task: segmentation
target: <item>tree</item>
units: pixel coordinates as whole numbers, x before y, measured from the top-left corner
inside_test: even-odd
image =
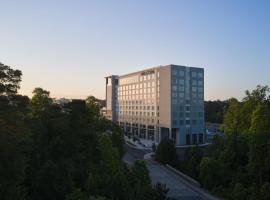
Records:
[[[270,166],[268,166],[266,162],[270,157],[266,152],[270,151],[269,145],[270,127],[269,120],[270,122],[270,110],[268,106],[266,105],[259,104],[256,108],[252,115],[250,131],[251,133],[250,138],[250,142],[249,165],[249,170],[250,168],[252,174],[258,174],[257,183],[263,184],[262,183],[267,180],[265,180],[267,176],[269,177],[270,173],[269,175]]]
[[[161,141],[157,148],[155,156],[155,159],[163,164],[167,164],[174,165],[176,163],[177,159],[176,149],[173,141],[169,139],[165,139]]]
[[[99,117],[100,115],[100,103],[98,99],[93,96],[88,96],[86,99],[86,103],[87,107],[89,110],[90,115],[93,116]]]
[[[236,199],[234,200],[241,199],[247,199],[248,195],[248,190],[240,183],[236,183],[234,187],[231,195],[232,199]]]
[[[25,199],[25,187],[23,186],[25,167],[26,167],[25,162],[26,158],[24,152],[27,151],[29,129],[28,128],[25,120],[27,113],[27,109],[29,104],[29,100],[26,96],[17,95],[17,91],[20,87],[21,75],[22,75],[21,71],[13,69],[1,63],[0,64],[0,161],[0,193],[1,199],[6,200],[21,199]]]
[[[42,89],[43,88],[35,88],[33,92],[33,96],[31,100],[31,104],[33,116],[38,118],[45,114],[47,110],[52,103],[52,98],[50,98],[50,92]]]
[[[0,95],[13,95],[17,93],[17,91],[20,87],[20,85],[22,73],[20,70],[15,70],[4,64],[0,63]]]
[[[132,168],[132,183],[131,183],[133,188],[132,195],[134,199],[146,200],[151,198],[151,180],[149,176],[149,172],[146,166],[144,161],[135,161],[134,165]]]
[[[219,100],[215,101],[206,101],[204,102],[205,114],[205,120],[206,122],[215,123],[223,123],[224,112],[228,105],[228,101],[222,101]]]
[[[202,153],[199,148],[198,146],[193,146],[195,147],[191,147],[190,152],[189,158],[187,163],[187,167],[186,168],[189,175],[194,178],[197,179],[199,178],[199,165],[202,159]]]
[[[266,189],[270,178],[270,150],[269,146],[270,142],[270,127],[269,123],[270,119],[270,99],[268,95],[270,91],[268,86],[262,86],[258,85],[253,91],[246,91],[246,97],[240,102],[235,99],[229,100],[229,105],[225,112],[224,122],[225,132],[226,134],[224,139],[220,138],[215,138],[209,153],[210,158],[203,158],[200,164],[200,179],[204,186],[214,191],[218,191],[223,197],[234,199],[255,199],[262,198],[260,194],[262,186],[266,184]],[[228,195],[228,191],[231,191],[231,195]],[[219,176],[224,173],[223,177]],[[219,190],[224,187],[223,191]],[[211,176],[215,174],[215,180],[213,176]],[[252,186],[249,185],[253,182]],[[215,166],[220,166],[216,168]]]
[[[162,184],[158,182],[155,185],[154,183],[153,194],[153,198],[151,199],[156,200],[162,200],[167,199],[167,195],[169,191],[169,190],[166,185],[167,184]]]
[[[229,135],[232,135],[233,137],[235,148],[237,147],[237,140],[240,133],[239,127],[240,129],[241,113],[241,104],[236,100],[238,99],[230,99],[229,101],[229,105],[228,109],[225,113],[224,121],[225,133]]]
[[[200,165],[200,180],[203,186],[208,189],[212,189],[221,185],[224,179],[224,176],[226,176],[226,174],[224,174],[224,172],[222,164],[218,161],[211,158],[205,157],[204,157],[201,162]]]
[[[270,183],[269,182],[265,182],[267,183],[264,183],[261,189],[260,194],[260,199],[263,200],[269,200],[270,198]]]
[[[101,158],[102,168],[104,172],[104,174],[109,175],[116,173],[116,172],[120,166],[120,159],[118,151],[115,147],[112,146],[112,142],[107,134],[102,134],[99,141],[100,145]]]

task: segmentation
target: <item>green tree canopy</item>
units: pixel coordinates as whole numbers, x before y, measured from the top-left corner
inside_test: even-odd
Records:
[[[165,139],[161,141],[157,148],[155,156],[155,159],[160,162],[164,164],[167,164],[174,165],[176,161],[177,163],[177,157],[175,145],[173,141],[169,139]]]
[[[8,66],[1,63],[0,64],[0,95],[9,95],[16,94],[18,90],[20,87],[20,85],[22,73],[20,70],[16,70],[11,68]]]

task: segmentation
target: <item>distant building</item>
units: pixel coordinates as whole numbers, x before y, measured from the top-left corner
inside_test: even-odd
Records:
[[[62,107],[63,105],[68,103],[72,101],[70,99],[62,98],[58,98],[60,99],[56,99],[55,98],[54,103],[61,105]]]
[[[171,138],[177,146],[196,144],[201,144],[205,143],[204,108],[204,68],[187,67],[176,65],[168,65],[166,66],[160,66],[120,76],[114,75],[106,77],[106,111],[104,112],[106,117],[117,123],[122,127],[126,134],[150,140],[158,144],[163,138]]]

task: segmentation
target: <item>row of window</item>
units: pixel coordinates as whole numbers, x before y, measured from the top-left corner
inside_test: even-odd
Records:
[[[195,71],[191,72],[191,77],[194,78],[203,78],[203,73],[201,72],[193,72]]]
[[[156,93],[156,88],[154,87],[148,87],[150,88],[138,89],[132,90],[128,90],[118,91],[118,96],[125,95],[130,95],[141,94],[152,93]],[[159,92],[159,88],[157,88],[157,92]]]
[[[185,85],[185,81],[184,79],[180,78],[173,78],[172,81],[173,84],[178,85]],[[203,81],[201,80],[194,80],[194,78],[191,82],[191,85],[194,86],[203,86]],[[190,82],[188,82],[190,81],[186,82],[186,83],[188,86]]]
[[[159,93],[156,94],[152,93],[153,94],[148,94],[134,95],[128,96],[130,95],[124,96],[119,96],[118,99],[121,100],[145,100],[149,99],[150,100],[154,100],[158,101],[159,97]]]
[[[149,106],[119,106],[119,110],[125,109],[136,110],[155,110],[156,107],[155,106],[151,106],[147,105]],[[157,110],[159,110],[159,106],[157,106]]]
[[[126,91],[124,90],[128,91],[134,89],[132,90],[136,89],[140,89],[150,87],[154,87],[156,86],[156,82],[154,81],[148,81],[150,82],[136,83],[137,84],[122,85],[118,86],[118,90],[121,91]],[[159,79],[157,82],[157,85],[159,85]]]
[[[180,113],[176,112],[173,112],[173,118],[185,118],[183,117],[190,118],[188,117],[197,118],[201,118],[203,117],[203,113],[201,112],[190,112],[192,113],[188,112],[184,113],[185,112],[178,112]]]
[[[181,69],[182,70],[173,69],[172,73],[174,76],[178,76],[183,77],[185,76],[185,71]],[[194,78],[203,78],[203,72],[198,72],[192,71],[191,73],[191,77]]]
[[[151,118],[131,118],[133,119],[129,118],[131,119],[124,117],[119,117],[119,120],[124,121],[129,121],[143,123],[153,123],[151,124],[155,123],[160,124],[159,123],[159,120],[156,120],[156,123],[155,121],[155,119]]]
[[[183,104],[184,101],[183,100],[184,96],[185,97],[187,96],[183,93],[178,93],[178,94],[174,96],[173,94],[172,104]],[[202,93],[192,93],[191,96],[192,99],[198,99],[203,100],[204,96],[204,94]]]
[[[178,91],[183,92],[185,91],[185,87],[180,85],[173,85],[172,88],[173,93],[174,92]],[[203,92],[203,87],[200,87],[192,86],[191,89],[192,92]],[[189,87],[186,87],[186,91],[188,92],[189,91]]]
[[[159,112],[156,113],[156,116],[155,114],[155,112],[145,112],[139,111],[141,112],[135,111],[119,111],[120,116],[128,115],[137,116],[155,116],[160,117],[159,116]]]
[[[143,100],[135,100],[127,101],[123,100],[118,102],[120,103],[118,104],[123,105],[139,105],[150,104],[154,104],[154,102]]]
[[[175,76],[179,76],[184,77],[185,76],[185,72],[186,71],[182,70],[173,69],[172,74]]]
[[[190,124],[194,125],[201,124],[204,122],[201,120],[195,120],[197,119],[189,120],[191,119],[187,119],[185,120],[173,120],[173,126],[181,125],[179,126],[186,125],[192,125]]]

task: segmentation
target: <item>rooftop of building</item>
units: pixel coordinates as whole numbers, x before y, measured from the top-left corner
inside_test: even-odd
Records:
[[[205,69],[201,67],[193,67],[181,65],[169,64],[167,65],[161,65],[153,67],[151,67],[141,70],[126,74],[120,75],[111,75],[104,78],[110,78],[114,76],[121,78],[124,77],[134,75],[140,73],[144,73],[142,72],[154,70],[158,68],[165,67],[173,67],[171,66],[184,67],[192,68],[201,69]]]

